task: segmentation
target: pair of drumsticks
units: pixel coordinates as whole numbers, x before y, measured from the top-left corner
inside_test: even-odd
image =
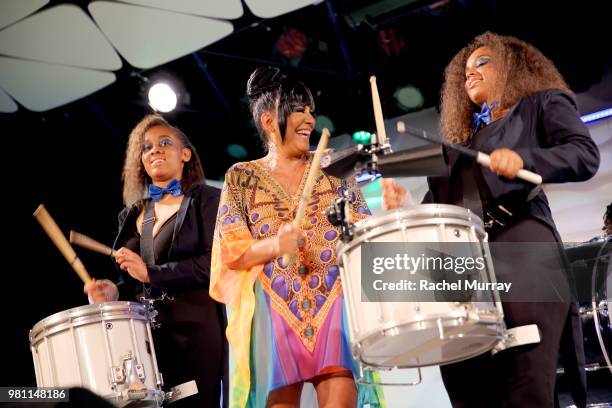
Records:
[[[82,281],[86,284],[92,280],[84,265],[77,255],[70,243],[72,243],[91,250],[107,255],[116,256],[116,251],[109,247],[75,231],[70,231],[70,242],[66,238],[61,231],[57,224],[42,203],[33,214],[52,241],[75,271]]]

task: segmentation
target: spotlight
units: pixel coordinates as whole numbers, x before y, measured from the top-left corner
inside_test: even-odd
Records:
[[[177,102],[177,96],[175,92],[168,84],[164,83],[155,83],[149,90],[148,95],[149,103],[152,108],[157,111],[166,113],[171,111],[176,108]]]

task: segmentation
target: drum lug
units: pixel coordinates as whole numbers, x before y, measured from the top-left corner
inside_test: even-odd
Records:
[[[147,387],[143,382],[145,375],[143,366],[137,363],[136,359],[133,357],[131,352],[128,352],[127,356],[123,358],[123,366],[122,370],[125,374],[122,381],[125,382],[127,386],[127,399],[130,400],[142,399],[146,397],[148,393]]]
[[[145,379],[145,375],[144,368],[142,364],[136,364],[135,367],[137,374],[139,378],[140,379],[144,381]]]
[[[114,386],[118,384],[123,384],[125,380],[125,376],[123,368],[118,366],[115,366],[111,367],[111,381]]]

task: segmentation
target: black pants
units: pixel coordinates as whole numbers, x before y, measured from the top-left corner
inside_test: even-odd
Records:
[[[545,408],[554,406],[554,390],[561,335],[569,310],[569,303],[555,302],[504,302],[503,307],[507,328],[536,323],[541,331],[541,342],[537,344],[520,346],[500,352],[494,356],[487,353],[465,361],[440,367],[442,377],[453,407],[517,407],[526,408],[530,407]],[[547,226],[535,220],[526,219],[505,230],[489,237],[492,242],[556,242],[554,234]],[[530,279],[537,279],[537,275],[524,273]]]
[[[201,299],[202,295],[208,296],[206,289],[206,293],[188,293],[175,296],[175,301],[165,301],[158,306],[161,327],[153,331],[158,364],[164,378],[165,389],[190,381],[195,379],[198,389],[198,394],[177,401],[168,406],[175,408],[219,408],[222,391],[222,379],[227,378],[227,344],[225,340],[223,318],[219,310],[211,309]],[[224,406],[228,406],[226,381],[224,386]]]

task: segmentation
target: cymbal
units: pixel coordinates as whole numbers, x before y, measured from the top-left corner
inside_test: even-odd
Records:
[[[426,145],[390,153],[377,153],[378,170],[385,177],[407,177],[440,176],[448,175],[448,168],[442,145]],[[365,168],[367,163],[372,160],[372,156],[365,151],[362,146],[358,145],[338,152],[334,152],[322,161],[322,167],[325,172],[335,177],[346,178],[361,172]]]

